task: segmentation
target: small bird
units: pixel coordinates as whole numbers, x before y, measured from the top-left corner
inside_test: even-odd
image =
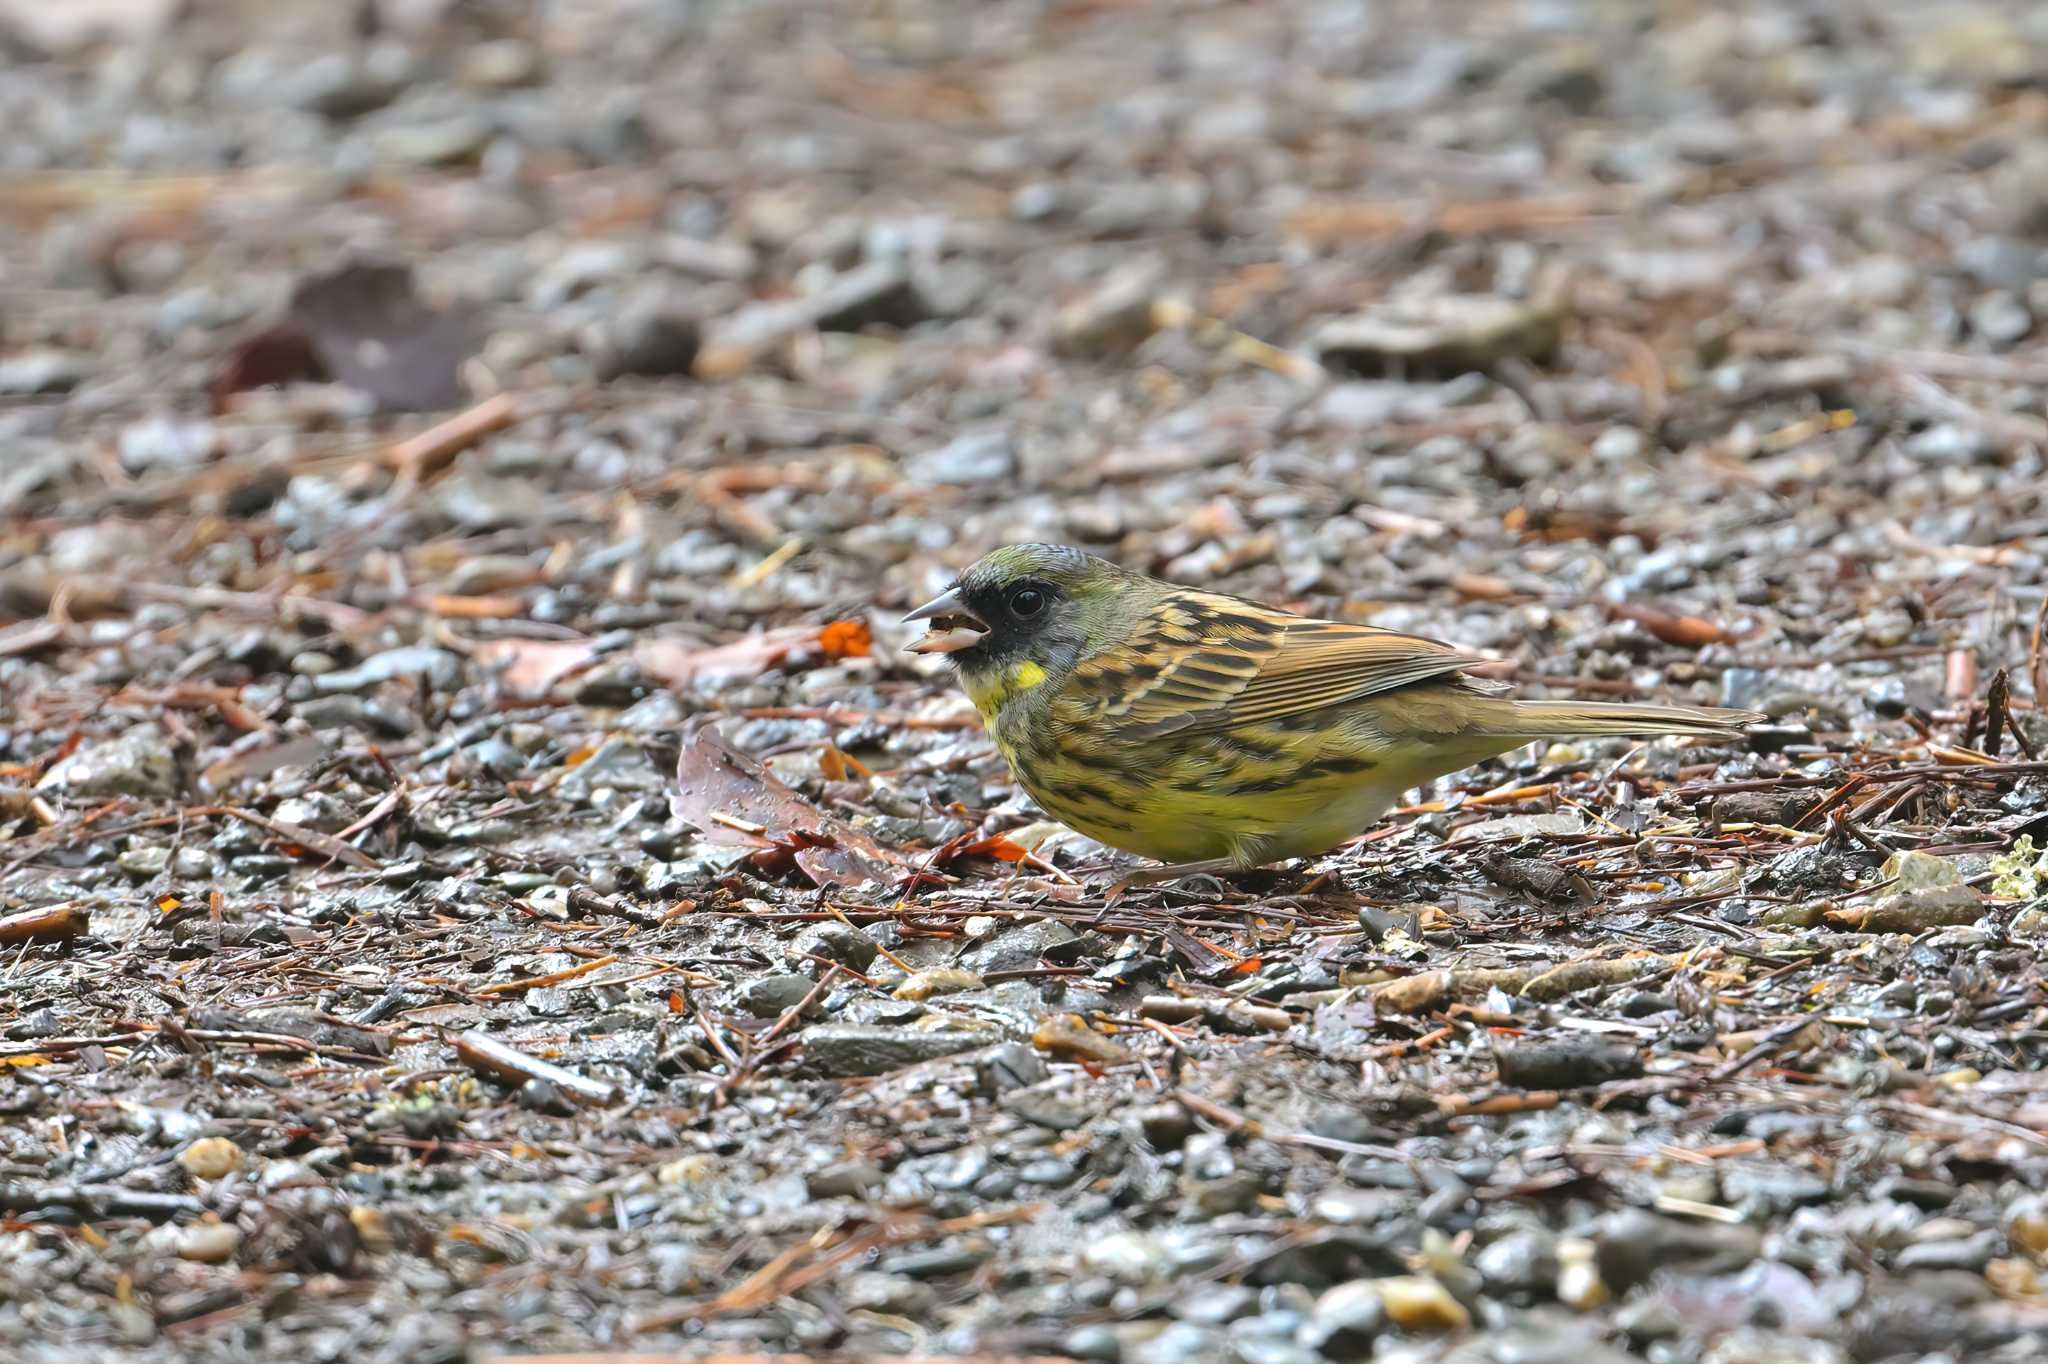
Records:
[[[1730,709],[1507,698],[1502,686],[1466,674],[1481,659],[1437,640],[1355,624],[1304,617],[1240,598],[1168,584],[1067,546],[1024,544],[997,549],[967,568],[944,593],[904,617],[929,624],[910,651],[945,654],[1020,783],[1047,813],[1094,840],[1168,864],[1126,879],[1127,883],[1242,870],[1326,851],[1365,830],[1409,789],[1532,741],[1567,736],[1736,735],[1763,714]]]

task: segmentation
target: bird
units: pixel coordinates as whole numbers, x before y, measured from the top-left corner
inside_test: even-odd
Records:
[[[995,549],[962,571],[944,592],[902,618],[927,628],[907,649],[946,657],[1019,783],[1048,815],[1098,842],[1164,864],[1126,876],[1119,886],[1244,871],[1325,852],[1364,832],[1413,788],[1530,742],[1575,736],[1707,735],[1732,740],[1764,714],[1722,708],[1511,698],[1504,686],[1470,674],[1485,659],[1441,641],[1354,623],[1304,616],[1234,596],[1167,583],[1066,545],[1018,544]]]

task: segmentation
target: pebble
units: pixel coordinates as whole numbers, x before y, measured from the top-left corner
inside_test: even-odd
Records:
[[[804,1180],[806,1191],[812,1198],[868,1198],[882,1187],[887,1177],[879,1167],[868,1161],[851,1160],[839,1162],[805,1174]]]
[[[1153,307],[1164,282],[1164,271],[1155,259],[1146,255],[1115,269],[1091,290],[1060,307],[1054,322],[1055,347],[1063,353],[1085,358],[1099,359],[1127,353],[1134,349],[1157,329]]]
[[[1327,322],[1310,336],[1306,346],[1331,370],[1374,376],[1449,376],[1485,370],[1510,357],[1541,364],[1557,351],[1564,318],[1561,310],[1529,301],[1477,295],[1441,295],[1375,306],[1363,312]]]
[[[425,120],[387,129],[377,135],[373,143],[377,159],[402,166],[425,168],[444,166],[473,161],[481,155],[496,132],[490,121],[472,114],[462,113],[437,119]]]
[[[1243,1285],[1217,1284],[1199,1288],[1169,1304],[1166,1310],[1178,1319],[1208,1326],[1224,1325],[1250,1313],[1258,1302],[1258,1292]]]
[[[2001,289],[1987,292],[1970,307],[1968,314],[1971,329],[1996,347],[2003,348],[2015,345],[2026,338],[2034,329],[2035,319],[2025,302],[2011,291]]]
[[[941,995],[981,989],[984,984],[983,978],[973,971],[952,967],[938,967],[917,972],[907,977],[892,993],[897,999],[922,1000]]]
[[[202,1223],[184,1229],[180,1232],[176,1246],[176,1254],[181,1259],[198,1263],[213,1264],[225,1263],[233,1258],[241,1243],[241,1231],[230,1223]]]
[[[170,846],[159,844],[127,849],[116,858],[117,865],[130,874],[139,877],[155,877],[169,871],[175,876],[183,878],[199,878],[211,873],[214,865],[213,857],[201,848],[179,848],[174,858]]]
[[[1599,1278],[1616,1292],[1623,1292],[1648,1278],[1660,1268],[1681,1267],[1698,1274],[1736,1269],[1756,1258],[1761,1248],[1754,1228],[1682,1221],[1631,1208],[1602,1220],[1592,1235]],[[1559,1244],[1560,1264],[1567,1260],[1567,1245]]]
[[[809,1070],[829,1078],[877,1075],[984,1046],[995,1040],[989,1033],[860,1024],[829,1024],[815,1026],[802,1033],[804,1062]]]
[[[1598,1263],[1599,1249],[1595,1243],[1584,1238],[1574,1237],[1560,1240],[1555,1247],[1556,1276],[1555,1293],[1560,1303],[1579,1311],[1591,1311],[1608,1301],[1610,1293]]]
[[[1388,1320],[1387,1309],[1376,1280],[1360,1280],[1339,1284],[1325,1291],[1317,1300],[1306,1323],[1299,1329],[1298,1343],[1334,1359],[1368,1358]]]
[[[938,448],[910,457],[905,464],[905,475],[920,484],[965,486],[998,484],[1016,475],[1018,465],[1013,433],[1008,426],[986,426],[968,430]]]
[[[118,438],[118,452],[123,467],[133,474],[156,469],[191,469],[210,460],[218,447],[219,432],[211,422],[154,417],[130,424],[122,429]]]
[[[1483,1246],[1473,1258],[1473,1265],[1489,1289],[1502,1294],[1528,1296],[1548,1294],[1555,1288],[1559,1271],[1556,1238],[1546,1231],[1532,1230],[1511,1233]]]
[[[841,964],[858,973],[864,973],[877,957],[880,948],[875,940],[848,924],[833,922],[816,925],[800,933],[789,950],[790,959],[808,972],[819,969],[814,957]]]
[[[1009,927],[993,934],[960,956],[959,965],[983,974],[1034,969],[1050,956],[1056,964],[1069,964],[1077,955],[1068,945],[1078,943],[1078,934],[1058,920],[1045,919]]]
[[[697,319],[662,302],[630,310],[612,323],[602,343],[595,373],[600,380],[609,381],[629,376],[658,377],[690,376],[703,341]]]
[[[1064,1354],[1082,1360],[1119,1361],[1123,1354],[1121,1339],[1115,1328],[1100,1323],[1080,1326],[1066,1333],[1060,1340],[1060,1348]]]
[[[1008,1042],[997,1047],[976,1061],[977,1088],[981,1093],[998,1096],[1039,1085],[1051,1074],[1048,1065],[1035,1049],[1024,1043]],[[1019,1112],[1027,1121],[1038,1122],[1037,1109]]]
[[[540,52],[530,43],[515,37],[478,43],[464,50],[455,61],[455,76],[464,85],[487,90],[504,89],[534,84],[543,77],[543,64]]]
[[[229,1138],[216,1136],[198,1139],[177,1156],[178,1163],[194,1178],[205,1180],[220,1179],[243,1168],[246,1158],[242,1149]]]
[[[1225,1337],[1216,1330],[1190,1322],[1179,1321],[1171,1324],[1152,1338],[1124,1348],[1121,1358],[1129,1364],[1187,1364],[1191,1361],[1219,1358],[1225,1345]]]
[[[1089,1242],[1082,1250],[1082,1263],[1088,1269],[1125,1282],[1142,1283],[1164,1274],[1172,1265],[1166,1248],[1156,1236],[1139,1232],[1117,1232]]]
[[[1906,1247],[1897,1252],[1894,1263],[1899,1270],[1962,1270],[1978,1272],[2006,1250],[2006,1235],[1998,1229],[1987,1229],[1964,1238],[1924,1241]]]
[[[1397,1276],[1374,1281],[1380,1296],[1387,1321],[1406,1330],[1420,1332],[1462,1330],[1471,1324],[1470,1313],[1437,1279],[1419,1276]]]
[[[177,758],[166,736],[154,726],[144,725],[130,729],[114,739],[85,747],[50,768],[37,783],[37,789],[81,799],[129,796],[164,800],[176,796],[183,787]]]
[[[80,353],[46,349],[28,351],[0,361],[0,394],[24,396],[51,395],[69,392],[94,376],[98,366],[90,356]]]
[[[801,1003],[817,984],[811,977],[793,973],[760,977],[746,983],[735,992],[734,999],[741,1008],[754,1017],[775,1018]],[[814,1005],[813,1013],[823,1011]]]

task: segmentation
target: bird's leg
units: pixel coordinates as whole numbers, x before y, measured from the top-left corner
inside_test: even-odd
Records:
[[[1112,883],[1105,892],[1105,903],[1113,903],[1130,889],[1139,886],[1165,883],[1198,876],[1212,876],[1244,869],[1235,857],[1226,856],[1189,862],[1168,864],[1133,870]]]

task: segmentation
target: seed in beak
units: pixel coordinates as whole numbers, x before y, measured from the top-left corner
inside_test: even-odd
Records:
[[[970,648],[979,643],[989,631],[986,623],[964,604],[956,586],[904,617],[905,622],[924,620],[931,624],[926,633],[906,648],[915,653],[948,653]]]

